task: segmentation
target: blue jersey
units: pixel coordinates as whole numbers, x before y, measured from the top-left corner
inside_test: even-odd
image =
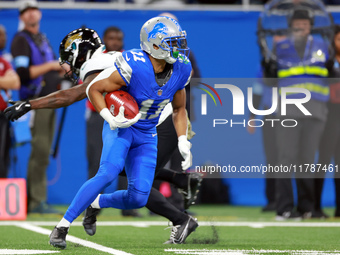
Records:
[[[173,100],[173,96],[178,90],[182,90],[190,80],[191,70],[192,68],[189,59],[183,55],[179,56],[177,61],[173,65],[172,75],[168,81],[162,87],[157,84],[153,67],[148,55],[142,50],[138,49],[134,49],[121,53],[123,54],[116,59],[115,65],[118,71],[127,85],[121,89],[124,90],[134,97],[139,107],[139,110],[142,115],[140,119],[133,127],[146,130],[152,129],[157,125],[161,112],[166,105]]]

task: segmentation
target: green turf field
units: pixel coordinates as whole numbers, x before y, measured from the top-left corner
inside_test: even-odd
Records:
[[[274,221],[274,213],[261,213],[258,207],[203,206],[196,206],[191,208],[202,225],[187,240],[186,244],[180,245],[166,245],[162,243],[169,238],[171,228],[167,229],[167,221],[158,216],[149,216],[147,209],[142,209],[143,218],[131,218],[121,217],[118,210],[110,209],[105,210],[98,218],[97,234],[91,237],[86,235],[81,224],[81,217],[76,221],[69,231],[70,240],[66,249],[60,251],[48,245],[48,235],[61,217],[54,215],[50,216],[30,215],[26,222],[0,222],[0,254],[19,254],[20,251],[9,251],[4,249],[27,250],[20,254],[29,254],[30,250],[49,251],[57,251],[61,254],[167,254],[232,254],[236,255],[249,254],[340,254],[340,219],[331,218],[326,220],[311,220],[297,222],[293,221],[279,222]],[[328,208],[327,213],[332,214],[333,210]],[[58,207],[64,212],[66,207]]]

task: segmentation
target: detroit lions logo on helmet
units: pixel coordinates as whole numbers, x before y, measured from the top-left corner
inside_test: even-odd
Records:
[[[149,43],[151,38],[153,39],[157,39],[156,38],[157,33],[158,33],[162,34],[167,35],[168,29],[166,25],[162,23],[157,23],[154,27],[149,33],[145,27],[145,30],[148,35],[147,41],[148,39]]]

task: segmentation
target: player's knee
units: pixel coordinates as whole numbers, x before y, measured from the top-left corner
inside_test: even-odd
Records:
[[[135,180],[133,184],[129,185],[128,189],[130,194],[129,199],[129,205],[135,209],[143,207],[147,204],[148,199],[151,188],[152,182],[149,181],[144,179],[138,179],[140,180]]]
[[[117,164],[109,162],[101,162],[101,164],[97,174],[96,173],[96,177],[105,178],[105,180],[107,183],[111,183],[112,181],[116,179],[121,170],[121,164]]]
[[[149,194],[141,194],[134,192],[130,197],[129,202],[129,206],[128,204],[129,209],[136,209],[144,207],[147,203]]]

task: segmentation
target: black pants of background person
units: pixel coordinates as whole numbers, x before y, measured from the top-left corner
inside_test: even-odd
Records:
[[[319,158],[318,163],[322,165],[322,167],[331,163],[332,158],[334,158],[334,164],[340,166],[340,104],[336,104],[328,103],[328,112],[327,119],[324,131],[320,142],[319,151]],[[325,171],[320,171],[316,173],[315,186],[315,211],[321,211],[321,198],[324,181]],[[336,202],[336,207],[335,216],[340,218],[340,172],[333,171],[334,175]]]
[[[274,119],[277,117],[273,115],[270,115],[265,118],[265,125],[262,128],[262,135],[267,165],[273,166],[277,164],[278,160],[278,151],[277,146],[276,135],[275,131],[277,127],[276,128],[275,124],[273,128],[271,121],[266,121],[268,119]],[[267,173],[265,181],[265,193],[267,200],[268,205],[263,208],[263,211],[275,211],[275,193],[276,195],[275,175],[272,173]]]
[[[11,142],[10,139],[10,135],[9,122],[6,118],[4,114],[0,110],[0,178],[6,178],[8,173],[10,158],[10,154],[9,154]]]
[[[277,132],[278,152],[278,165],[281,165],[289,167],[293,165],[313,164],[315,156],[324,127],[324,122],[315,118],[297,118],[298,124],[296,127],[286,127],[278,126]],[[300,172],[295,173],[298,197],[297,211],[302,214],[312,212],[314,211],[314,176],[312,172],[305,173],[304,167],[301,174]],[[277,214],[281,215],[285,212],[292,212],[294,208],[294,201],[291,177],[291,173],[282,174],[281,173],[276,175],[276,204]]]
[[[99,113],[92,111],[88,109],[87,116],[86,124],[87,130],[86,129],[87,145],[87,149],[88,171],[88,177],[89,179],[95,176],[99,168],[102,149],[103,145],[102,138],[102,131],[104,120]]]

